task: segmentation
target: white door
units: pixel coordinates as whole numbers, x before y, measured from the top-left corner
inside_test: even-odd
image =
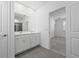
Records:
[[[0,58],[6,58],[7,56],[7,41],[8,35],[7,37],[8,33],[8,27],[7,26],[8,22],[7,19],[8,21],[7,16],[7,3],[5,2],[1,2],[0,0]]]
[[[67,39],[66,43],[67,45],[66,44],[67,49],[66,50],[67,54],[66,52],[68,58],[69,57],[79,57],[79,2],[75,2],[67,6],[67,12],[66,10],[67,20]]]

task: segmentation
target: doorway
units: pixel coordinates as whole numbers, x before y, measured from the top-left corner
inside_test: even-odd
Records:
[[[65,56],[66,54],[66,17],[65,12],[66,14],[65,7],[61,7],[63,8],[60,8],[52,12],[50,12],[50,27],[49,25],[50,29],[50,46],[51,50],[55,51],[55,52]]]

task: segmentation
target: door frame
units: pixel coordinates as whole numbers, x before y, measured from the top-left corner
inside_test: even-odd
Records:
[[[10,58],[14,58],[15,54],[15,48],[14,35],[14,6],[13,8],[14,5],[12,1],[8,1],[6,2],[8,5],[8,51],[7,55],[9,55],[6,57]]]

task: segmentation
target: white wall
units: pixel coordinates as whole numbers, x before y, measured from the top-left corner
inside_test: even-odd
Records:
[[[38,23],[37,25],[36,14],[36,12],[35,12],[29,17],[28,21],[28,25],[29,31],[37,32],[38,31],[36,27],[37,27]]]
[[[38,26],[39,28],[38,29],[41,33],[41,46],[46,48],[49,49],[49,43],[50,45],[49,40],[49,15],[48,11],[45,6],[43,7],[42,8],[38,10],[37,17],[38,21],[39,19]]]

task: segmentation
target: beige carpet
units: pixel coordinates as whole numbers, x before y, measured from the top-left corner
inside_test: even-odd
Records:
[[[65,58],[65,56],[63,56],[54,52],[55,51],[51,51],[41,47],[38,47],[34,48],[30,50],[16,56],[16,58]]]

